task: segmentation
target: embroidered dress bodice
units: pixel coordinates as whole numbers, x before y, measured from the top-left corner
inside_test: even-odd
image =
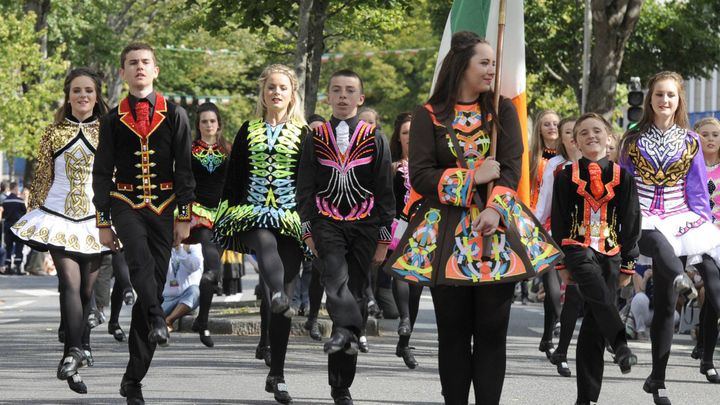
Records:
[[[708,177],[708,190],[710,197],[710,206],[713,216],[713,222],[716,223],[720,222],[720,163],[710,166],[706,166]]]

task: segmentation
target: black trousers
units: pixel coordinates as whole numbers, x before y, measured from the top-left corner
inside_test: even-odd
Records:
[[[476,405],[499,405],[504,380],[506,364],[506,341],[510,310],[514,292],[515,284],[507,283],[487,286],[454,287],[450,286],[438,286],[431,288],[438,330],[439,351],[438,356],[440,378],[446,405],[467,405],[471,381],[474,387]]]
[[[562,307],[560,319],[561,326],[558,344],[554,352],[558,354],[567,355],[568,348],[571,341],[578,317],[582,307],[584,304],[582,297],[580,295],[577,285],[573,284],[566,286],[564,303]]]
[[[585,302],[585,315],[581,326],[577,344],[577,379],[578,401],[597,401],[600,393],[604,368],[604,355],[606,339],[615,350],[627,344],[624,325],[615,306],[620,266],[620,255],[606,256],[588,248],[576,247],[564,247],[566,265],[576,283],[581,295]]]
[[[345,223],[331,220],[319,219],[312,223],[313,238],[319,257],[316,262],[321,274],[321,281],[325,288],[327,309],[333,322],[333,329],[344,328],[359,337],[362,330],[367,312],[367,298],[365,291],[367,286],[371,260],[377,247],[378,225],[366,223]],[[349,355],[341,351],[328,355],[328,368],[329,386],[340,388],[347,388],[351,386],[356,372],[357,355]]]
[[[164,325],[164,313],[161,306],[163,300],[162,293],[166,279],[173,240],[173,207],[168,207],[160,216],[146,208],[136,210],[122,202],[114,200],[111,207],[112,218],[115,229],[124,249],[124,255],[129,269],[131,282],[137,293],[137,298],[132,310],[132,316],[128,342],[130,358],[124,375],[127,379],[139,382],[146,376],[157,345],[148,341],[148,336],[151,328],[157,325]]]

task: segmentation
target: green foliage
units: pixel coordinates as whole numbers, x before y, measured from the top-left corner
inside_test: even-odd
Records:
[[[9,157],[33,157],[44,128],[51,122],[54,111],[63,100],[62,81],[67,65],[57,54],[44,59],[39,42],[44,33],[34,31],[35,15],[30,13],[23,16],[19,13],[7,12],[0,14],[0,60],[4,61],[0,65],[0,118],[0,149],[4,150]]]

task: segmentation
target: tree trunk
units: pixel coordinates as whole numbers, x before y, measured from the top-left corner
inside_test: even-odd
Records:
[[[587,104],[587,111],[597,112],[608,118],[615,107],[615,97],[618,77],[622,63],[626,44],[639,18],[642,5],[644,0],[592,0],[592,7],[594,42],[593,46]]]
[[[314,1],[312,0],[300,0],[299,12],[298,31],[297,47],[295,55],[295,70],[299,84],[298,93],[302,98],[301,102],[304,103],[305,95],[305,86],[308,63],[309,34],[310,14]]]
[[[50,9],[50,0],[26,0],[23,9],[26,12],[34,12],[36,15],[35,32],[39,32],[47,27],[47,19]],[[47,33],[46,31],[39,41],[41,48],[42,55],[44,59],[48,57],[47,40]]]
[[[307,66],[304,103],[306,115],[314,114],[317,101],[317,96],[319,84],[322,56],[325,50],[324,33],[324,29],[327,17],[327,12],[329,4],[329,0],[315,0],[311,11],[308,37],[310,47],[307,62]]]

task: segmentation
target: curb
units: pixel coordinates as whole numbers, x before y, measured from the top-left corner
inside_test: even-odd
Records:
[[[212,334],[219,335],[254,336],[259,336],[261,331],[260,322],[260,316],[256,314],[235,316],[227,318],[217,317],[213,318],[212,313],[208,323],[208,329]],[[292,336],[309,336],[308,331],[304,327],[307,318],[301,316],[297,316],[292,319],[290,334]],[[191,326],[195,319],[195,315],[186,315],[177,321],[177,325],[176,332],[183,332],[192,333]],[[374,317],[368,317],[366,328],[366,336],[379,336],[379,323]],[[328,318],[321,318],[318,318],[319,329],[323,337],[329,337],[332,329],[332,321]]]

